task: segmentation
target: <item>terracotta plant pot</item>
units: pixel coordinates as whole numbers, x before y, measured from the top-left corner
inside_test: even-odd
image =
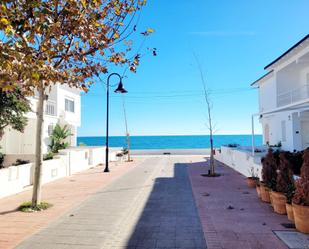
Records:
[[[260,185],[261,198],[263,202],[271,203],[270,202],[270,198],[269,189],[263,184]]]
[[[270,202],[271,206],[273,207],[272,193],[271,189],[270,191],[269,189]]]
[[[261,198],[261,193],[260,186],[258,185],[256,185],[256,190],[259,198]]]
[[[291,204],[286,203],[286,207],[288,219],[293,222],[294,222],[294,218],[293,207]]]
[[[309,206],[305,206],[299,205],[293,203],[292,205],[293,207],[294,218],[295,224],[297,230],[303,233],[309,234]]]
[[[248,177],[247,180],[247,184],[249,188],[255,188],[256,186],[256,178],[250,177]]]
[[[287,199],[285,195],[283,193],[272,191],[271,193],[271,197],[274,209],[275,212],[279,214],[285,214],[287,213],[286,206]]]

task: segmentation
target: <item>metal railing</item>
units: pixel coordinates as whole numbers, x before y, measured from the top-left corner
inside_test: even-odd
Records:
[[[56,108],[56,102],[50,101],[46,101],[45,108],[45,113],[46,115],[55,116],[57,115]]]
[[[309,85],[307,84],[305,85],[301,85],[303,86],[294,89],[288,92],[282,93],[277,95],[277,107],[280,107],[295,103],[296,102],[304,100],[309,98]]]

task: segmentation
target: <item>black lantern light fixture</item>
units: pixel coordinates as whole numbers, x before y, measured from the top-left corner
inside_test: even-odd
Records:
[[[105,167],[104,172],[109,172],[109,94],[110,82],[110,78],[113,76],[118,76],[119,80],[118,86],[116,90],[113,92],[118,93],[126,93],[128,92],[124,89],[122,81],[122,77],[117,73],[112,73],[108,76],[107,81],[107,103],[106,122],[106,152],[105,163]]]

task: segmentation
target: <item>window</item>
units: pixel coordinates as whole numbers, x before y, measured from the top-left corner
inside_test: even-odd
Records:
[[[54,126],[55,125],[52,124],[48,125],[48,136],[51,136],[53,132],[54,128]]]
[[[282,142],[285,142],[286,140],[286,121],[284,120],[285,121],[281,121],[281,125],[282,135]]]
[[[74,100],[68,99],[66,97],[65,102],[65,111],[72,112],[74,112]]]

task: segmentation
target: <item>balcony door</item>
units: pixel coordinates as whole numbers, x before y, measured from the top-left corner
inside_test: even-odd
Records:
[[[309,147],[309,120],[306,120],[301,122],[301,131],[302,143],[303,149],[305,149]]]

